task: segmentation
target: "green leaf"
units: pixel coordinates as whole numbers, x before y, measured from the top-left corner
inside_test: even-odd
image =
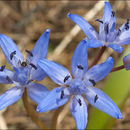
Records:
[[[130,92],[130,71],[127,71],[124,69],[116,72],[114,72],[109,74],[109,77],[104,86],[104,87],[103,91],[116,103],[119,108],[120,105],[120,109],[124,104],[125,100],[128,96]],[[116,119],[115,119],[104,113],[100,111],[95,108],[94,108],[90,116],[90,120],[89,118],[88,123],[87,129],[107,129],[105,128],[109,129],[112,128],[113,125]],[[118,66],[122,65],[123,63],[122,59],[123,59],[124,56],[130,53],[130,47],[128,48],[127,49],[127,50],[121,58],[117,65]]]

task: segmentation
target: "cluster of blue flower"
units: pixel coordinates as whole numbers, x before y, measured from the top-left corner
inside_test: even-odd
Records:
[[[70,110],[74,118],[76,123],[77,129],[85,129],[87,124],[88,117],[87,110],[87,105],[82,95],[86,98],[89,103],[98,109],[117,119],[122,119],[122,115],[120,111],[114,102],[102,91],[94,87],[98,81],[102,80],[112,70],[114,61],[112,57],[108,57],[106,61],[101,64],[95,65],[88,70],[88,58],[87,54],[88,48],[94,48],[102,46],[108,47],[112,48],[115,52],[121,53],[123,49],[121,45],[130,44],[130,25],[128,20],[117,30],[115,29],[116,21],[115,14],[108,2],[105,2],[104,13],[102,20],[98,19],[97,20],[100,24],[99,35],[90,24],[80,16],[73,14],[68,13],[68,17],[77,24],[79,25],[82,30],[83,30],[87,37],[80,42],[76,49],[72,58],[71,65],[72,77],[68,70],[64,67],[52,61],[45,59],[47,55],[48,50],[49,36],[50,30],[48,29],[43,33],[36,43],[32,51],[26,50],[28,55],[26,60],[25,60],[14,42],[6,35],[0,34],[0,46],[8,62],[14,70],[13,72],[5,68],[5,66],[1,66],[0,71],[0,83],[7,84],[13,84],[16,86],[3,93],[0,97],[0,110],[12,104],[21,98],[26,86],[28,95],[32,100],[38,104],[36,112],[46,112],[51,110],[56,109],[61,106],[68,102],[73,95],[73,97],[70,103]],[[35,80],[39,81],[43,80],[47,74],[56,84],[60,85],[60,87],[55,88],[50,91],[44,86],[40,84],[34,82]],[[124,65],[127,70],[130,70],[130,54],[123,58]]]

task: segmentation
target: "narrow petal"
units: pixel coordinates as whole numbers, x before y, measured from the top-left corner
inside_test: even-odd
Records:
[[[12,39],[7,36],[3,34],[0,34],[0,46],[7,60],[11,65],[16,67],[19,60],[22,62],[23,60],[24,62],[24,59],[22,55],[16,45],[13,41]]]
[[[130,44],[130,37],[127,38],[122,40],[117,41],[116,44],[121,45],[123,45]]]
[[[84,32],[89,39],[97,38],[98,35],[94,28],[84,19],[81,17],[81,16],[69,13],[68,16],[71,20],[77,24]]]
[[[40,60],[39,60],[38,64],[45,72],[56,84],[62,85],[66,84],[72,79],[70,74],[68,70],[62,66],[54,62],[44,59]]]
[[[31,53],[28,54],[28,61],[33,64],[38,68],[36,69],[33,68],[29,71],[31,71],[30,74],[30,79],[34,80],[38,80],[39,81],[43,79],[46,75],[44,71],[37,65],[38,59],[46,58],[48,51],[49,37],[50,29],[47,29],[40,37],[36,43]]]
[[[4,93],[0,95],[0,110],[4,109],[4,108],[9,106],[10,105],[14,103],[21,98],[22,94],[23,94],[24,88],[22,87],[14,87],[8,90]]]
[[[111,116],[118,119],[122,119],[122,115],[119,109],[116,105],[104,92],[97,88],[91,87],[87,87],[85,93],[86,98],[90,104],[97,108],[98,109],[104,112],[105,113],[106,113]]]
[[[32,69],[30,73],[30,79],[40,81],[42,80],[46,77],[46,73],[38,66],[36,70],[33,68]]]
[[[103,41],[107,41],[107,38],[106,38],[109,33],[110,31],[110,33],[113,32],[114,32],[116,24],[116,19],[114,10],[113,12],[109,2],[105,2],[104,10],[104,14],[102,20],[100,20],[101,22],[100,23],[100,27],[99,31],[100,37]]]
[[[109,31],[112,31],[110,32],[114,31],[116,24],[116,20],[114,10],[113,12],[111,6],[109,2],[105,2],[104,10],[103,21],[104,23],[108,23],[109,25]]]
[[[117,31],[117,37],[115,41],[117,44],[121,45],[130,44],[130,26],[128,18],[127,20]]]
[[[29,61],[34,64],[37,65],[38,59],[41,59],[46,58],[48,52],[48,48],[49,40],[50,29],[47,29],[40,37],[37,41],[32,51],[32,55],[30,55],[30,52],[28,55]]]
[[[122,53],[123,49],[122,46],[121,46],[117,44],[110,44],[106,47],[109,47],[113,49],[115,51],[119,53]]]
[[[37,112],[46,112],[57,108],[63,105],[68,102],[68,101],[70,97],[70,93],[68,89],[69,88],[60,87],[56,87],[58,88],[54,88],[43,100],[39,103],[37,108]]]
[[[111,20],[112,16],[113,14],[115,18],[115,16],[113,13],[112,15],[112,10],[111,6],[109,2],[105,2],[104,10],[103,21],[108,22]]]
[[[121,42],[122,41],[126,41],[127,40],[128,41],[129,39],[129,42],[126,44],[130,44],[130,26],[129,24],[129,30],[126,30],[121,33],[119,37],[119,41]],[[121,44],[125,44],[127,43],[123,43]]]
[[[105,62],[94,66],[87,71],[84,77],[84,81],[87,87],[88,86],[95,84],[94,83],[98,81],[103,79],[104,77],[105,79],[105,75],[106,77],[111,70],[113,66],[113,62],[114,62],[112,57],[108,57],[106,61]]]
[[[14,72],[11,71],[7,69],[5,69],[2,71],[0,71],[0,83],[4,84],[8,84],[13,83],[13,80]],[[0,68],[2,69],[2,67]]]
[[[74,52],[71,63],[71,68],[72,74],[76,77],[81,77],[82,79],[83,74],[87,71],[88,65],[88,55],[87,54],[88,50],[87,41],[86,40],[82,40],[77,47]]]
[[[70,107],[70,108],[72,115],[73,116],[76,123],[77,129],[79,129],[80,130],[80,129],[84,130],[86,127],[88,119],[87,106],[87,105],[84,100],[82,96],[78,95],[74,96],[74,97],[71,102]]]
[[[129,54],[123,58],[123,62],[126,69],[126,70],[130,70],[130,54]]]
[[[31,83],[33,84],[30,84],[27,88],[28,95],[33,101],[37,103],[37,104],[41,102],[41,100],[42,100],[46,97],[49,92],[49,90],[44,86],[40,84],[35,83]]]
[[[88,40],[88,48],[95,48],[103,46],[103,43],[100,41],[96,39],[92,39]]]

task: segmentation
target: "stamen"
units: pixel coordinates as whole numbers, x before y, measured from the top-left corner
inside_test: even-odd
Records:
[[[97,21],[103,24],[103,21],[99,19],[94,20]]]
[[[12,80],[8,77],[10,76],[6,76],[6,80],[9,80],[7,81],[12,82]]]
[[[129,19],[127,19],[127,22],[125,24],[125,29],[128,30],[129,28]]]
[[[82,105],[82,103],[80,99],[78,99],[78,102],[81,107]]]
[[[34,80],[28,80],[27,83],[28,84],[32,82]]]
[[[118,28],[117,36],[119,36],[121,34],[121,30],[119,29]]]
[[[5,64],[3,67],[2,65],[0,71],[3,71],[5,68]]]
[[[60,98],[63,99],[64,95],[64,91],[62,89]]]
[[[89,80],[93,85],[94,87],[96,84],[96,82],[94,80],[90,79]]]
[[[29,55],[33,57],[33,55],[31,51],[27,50],[25,50]]]
[[[10,55],[10,56],[11,61],[13,57],[16,53],[16,51],[13,51]]]
[[[115,12],[113,10],[111,16],[112,17],[114,17],[115,16]]]
[[[127,23],[128,25],[130,20],[128,18],[127,20]]]
[[[104,29],[106,36],[109,32],[109,24],[104,24]]]
[[[94,102],[95,104],[98,98],[97,94],[94,99]]]
[[[71,77],[67,75],[64,79],[64,83]]]
[[[77,65],[77,68],[83,70],[83,67],[81,65]]]
[[[30,64],[36,71],[37,68],[34,64],[30,63]]]
[[[21,65],[21,66],[26,67],[27,65],[27,63],[26,62],[22,62]]]

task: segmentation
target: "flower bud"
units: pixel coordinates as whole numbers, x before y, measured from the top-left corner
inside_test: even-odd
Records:
[[[129,54],[123,58],[124,68],[125,66],[126,70],[130,70],[130,54]]]

